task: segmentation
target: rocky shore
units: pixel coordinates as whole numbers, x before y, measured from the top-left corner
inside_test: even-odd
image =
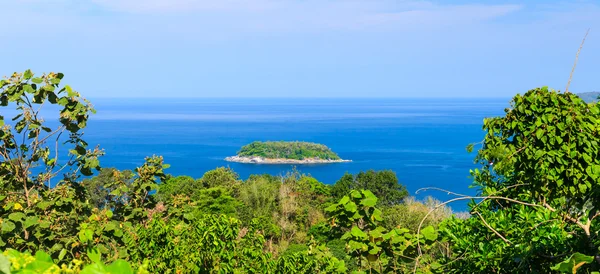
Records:
[[[226,157],[225,160],[231,162],[245,163],[256,164],[323,164],[336,163],[351,162],[351,160],[345,160],[341,159],[337,160],[333,160],[314,158],[300,160],[292,159],[288,159],[280,158],[274,159],[259,157],[230,156],[232,157]]]

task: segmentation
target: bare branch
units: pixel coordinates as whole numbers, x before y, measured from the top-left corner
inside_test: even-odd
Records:
[[[437,209],[450,203],[462,200],[484,199],[485,200],[489,199],[500,200],[504,200],[518,204],[535,207],[543,207],[543,206],[536,204],[529,203],[509,198],[500,196],[463,196],[465,197],[460,197],[449,200],[444,202],[437,205],[428,212],[419,223],[418,229],[416,234],[418,255],[415,261],[415,265],[413,271],[415,274],[416,272],[420,257],[423,255],[421,246],[419,240],[420,235],[423,224],[426,219]]]
[[[461,194],[449,191],[441,188],[433,187],[424,187],[426,188],[421,188],[416,191],[415,194],[419,194],[422,191],[432,190],[436,190],[444,192],[450,195],[453,195],[461,197],[468,197],[468,195]]]
[[[569,77],[568,82],[565,89],[565,93],[569,92],[569,87],[574,73],[578,60],[578,58],[584,44],[590,30],[591,29],[588,29],[583,39],[577,52],[573,67]]]
[[[578,226],[583,229],[585,233],[588,238],[590,237],[590,232],[591,220],[588,220],[587,224],[584,224],[579,220],[567,214],[561,214],[563,218],[570,221]],[[546,203],[544,203],[544,207],[553,212],[556,212],[556,209],[555,209],[548,204]]]
[[[483,217],[479,212],[475,211],[476,215],[480,218],[486,227],[487,227],[498,236],[507,244],[511,245],[512,243],[498,232],[498,231],[493,228],[487,223]]]

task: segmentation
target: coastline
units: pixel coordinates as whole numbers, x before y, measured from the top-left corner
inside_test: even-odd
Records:
[[[232,162],[252,164],[325,164],[338,163],[353,162],[350,160],[343,160],[345,159],[333,160],[320,159],[316,158],[299,160],[294,159],[290,159],[278,158],[274,159],[259,157],[235,156],[225,157],[225,161]]]

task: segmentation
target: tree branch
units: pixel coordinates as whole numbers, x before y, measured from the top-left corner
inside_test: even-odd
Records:
[[[590,30],[591,29],[588,29],[583,39],[577,52],[573,67],[569,77],[568,82],[565,89],[565,93],[569,92],[568,90],[574,73],[578,60],[578,58],[584,44]]]
[[[486,227],[487,227],[498,236],[507,244],[511,245],[513,243],[507,239],[503,236],[496,230],[489,225],[485,220],[481,214],[477,211],[473,212],[480,218]]]

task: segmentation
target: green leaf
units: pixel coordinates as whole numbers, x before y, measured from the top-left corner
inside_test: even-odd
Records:
[[[51,223],[47,221],[43,221],[39,222],[39,227],[42,228],[46,228],[50,227]]]
[[[345,210],[353,213],[357,211],[357,206],[354,202],[350,202],[344,205]]]
[[[326,208],[325,209],[326,212],[332,212],[336,210],[338,205],[336,204],[332,204],[334,205],[331,205]]]
[[[544,134],[544,130],[540,129],[537,129],[536,134],[535,132],[537,139],[541,139],[541,138]]]
[[[99,253],[97,249],[93,248],[89,250],[88,249],[87,254],[89,259],[93,262],[97,263],[101,263],[101,254]]]
[[[376,205],[377,201],[377,197],[368,197],[370,198],[366,198],[361,201],[361,204],[368,207],[374,207]]]
[[[2,223],[1,230],[3,232],[10,232],[14,230],[16,226],[15,225],[13,222],[6,220],[5,219]]]
[[[362,194],[366,197],[364,198],[376,198],[376,196],[369,190],[362,190]]]
[[[35,254],[35,256],[36,260],[44,262],[48,262],[52,263],[52,259],[51,256],[43,251],[37,251]]]
[[[4,273],[5,274],[10,274],[11,272],[10,268],[11,264],[8,258],[4,255],[0,253],[0,272]]]
[[[59,261],[62,261],[64,258],[67,252],[67,250],[63,248],[60,252],[58,258]]]
[[[28,80],[32,78],[33,74],[31,70],[27,69],[29,70],[26,70],[23,74],[24,79]]]
[[[85,267],[81,272],[81,274],[105,274],[109,273],[104,267],[104,266],[98,263],[94,263]]]
[[[38,77],[34,77],[36,78],[32,78],[31,80],[33,83],[40,84],[43,82],[43,79]]]
[[[425,239],[430,241],[434,241],[437,239],[438,235],[433,226],[428,226],[421,230],[421,233]]]
[[[580,253],[575,253],[570,256],[570,257],[559,263],[551,267],[552,270],[556,270],[565,273],[576,273],[578,268],[585,264],[590,263],[593,261],[594,257],[592,256],[585,255]]]
[[[37,204],[37,207],[43,210],[47,209],[49,207],[53,204],[51,201],[43,201],[45,202],[41,202]]]
[[[369,235],[374,238],[378,238],[382,237],[383,234],[381,233],[385,230],[384,229],[383,227],[377,227],[377,228],[369,232]]]
[[[379,209],[375,208],[375,209],[372,214],[371,216],[371,220],[374,221],[381,221],[384,219],[380,216],[382,215],[382,211]]]
[[[107,223],[104,228],[105,231],[111,231],[115,229],[116,227],[116,225],[115,224],[111,222],[112,223]]]
[[[127,262],[123,260],[119,259],[107,267],[106,268],[107,272],[112,273],[130,274],[134,273],[132,268],[130,264]]]
[[[67,92],[67,96],[70,97],[76,97],[76,94],[70,86],[66,85],[64,87]]]
[[[353,237],[363,238],[367,238],[368,235],[356,226],[353,226],[351,230],[351,235],[355,236]]]
[[[15,222],[19,222],[23,220],[25,218],[25,214],[21,212],[15,212],[8,215],[9,219]]]
[[[24,228],[28,228],[38,223],[39,218],[36,216],[28,216],[25,220],[23,224]]]
[[[466,150],[469,154],[470,153],[472,152],[474,148],[474,144],[469,144],[468,146],[467,144]]]

